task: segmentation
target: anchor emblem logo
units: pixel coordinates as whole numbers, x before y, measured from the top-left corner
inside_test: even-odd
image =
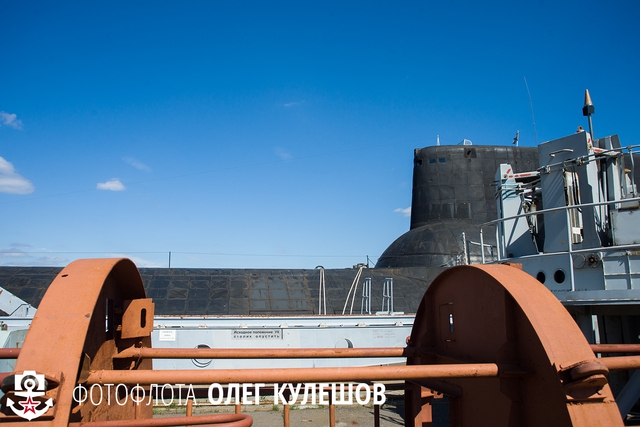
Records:
[[[34,398],[45,395],[46,388],[44,375],[38,374],[34,371],[27,371],[15,375],[15,396],[22,397],[26,399],[16,403],[11,399],[7,397],[7,404],[17,416],[26,419],[30,421],[43,415],[49,408],[53,406],[53,399],[50,398],[44,402],[34,400]],[[43,405],[45,407],[38,408]]]

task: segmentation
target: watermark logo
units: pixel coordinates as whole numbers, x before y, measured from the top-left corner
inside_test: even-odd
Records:
[[[126,384],[96,384],[86,387],[81,384],[74,387],[73,398],[76,403],[81,404],[88,402],[95,406],[115,404],[123,407],[129,400],[137,405],[141,404],[158,406],[185,405],[190,401],[194,405],[198,405],[194,384],[152,384],[146,387],[137,384],[129,389]],[[366,405],[370,402],[379,406],[386,402],[385,384],[349,383],[289,383],[283,384],[273,383],[273,404],[296,405],[304,406],[308,404],[314,405],[318,404],[349,405],[355,404]],[[213,382],[208,388],[208,400],[210,405],[261,405],[261,391],[266,388],[264,383],[230,383],[225,386]]]
[[[35,399],[45,395],[46,390],[44,375],[38,374],[34,371],[27,370],[20,374],[15,374],[15,396],[26,399],[16,402],[7,397],[7,406],[18,416],[30,421],[43,415],[49,408],[53,406],[53,399],[50,398],[44,402]]]

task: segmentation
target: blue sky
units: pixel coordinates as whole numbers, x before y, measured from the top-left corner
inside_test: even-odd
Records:
[[[585,88],[589,88],[597,111],[593,118],[596,137],[617,133],[625,145],[638,144],[636,132],[640,68],[640,3],[635,1],[522,2],[410,1],[403,2],[267,1],[0,2],[0,83],[0,265],[65,265],[76,258],[128,256],[140,266],[167,266],[170,251],[173,267],[287,268],[346,267],[378,257],[391,242],[409,229],[409,219],[402,211],[410,207],[413,149],[435,144],[437,134],[443,144],[454,144],[466,137],[478,145],[509,144],[519,129],[521,145],[536,145],[526,79],[531,94],[538,142],[565,136],[587,121],[580,115]]]

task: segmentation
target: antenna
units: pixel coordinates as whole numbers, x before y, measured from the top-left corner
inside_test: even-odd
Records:
[[[533,127],[534,131],[534,135],[536,146],[538,145],[537,133],[533,107],[531,95],[528,86],[526,79],[524,76],[524,80],[525,84],[529,97],[530,105],[532,116]]]
[[[440,140],[439,135],[437,135],[436,144],[438,146],[440,146]]]
[[[589,132],[591,136],[592,141],[595,140],[594,135],[591,115],[595,112],[595,108],[591,100],[590,94],[587,88],[585,91],[585,98],[584,105],[582,111],[584,116],[588,117]]]

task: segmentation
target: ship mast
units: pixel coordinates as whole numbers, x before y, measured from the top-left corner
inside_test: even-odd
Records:
[[[589,132],[592,140],[595,140],[594,135],[591,115],[595,112],[595,108],[592,102],[588,89],[585,89],[585,98],[584,105],[582,111],[584,116],[588,117]]]

